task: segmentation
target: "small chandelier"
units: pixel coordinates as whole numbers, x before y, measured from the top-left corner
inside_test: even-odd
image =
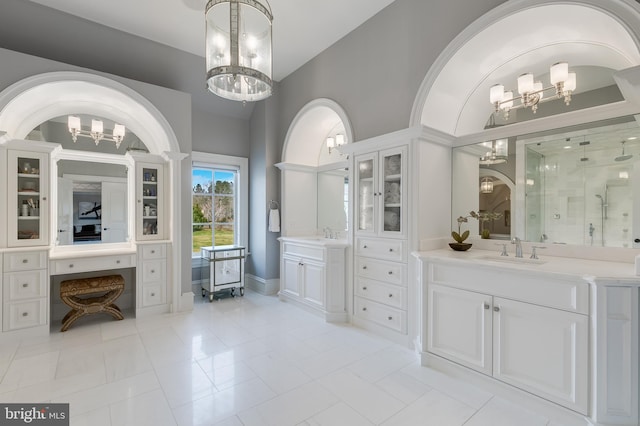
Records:
[[[244,102],[264,100],[272,94],[272,22],[273,18],[270,6],[267,1],[266,6],[256,0],[209,0],[205,8],[206,31],[206,74],[208,90],[215,94],[227,99]]]
[[[336,134],[335,137],[327,137],[326,142],[327,147],[329,151],[330,155],[334,149],[339,147],[345,144],[345,138],[343,134]]]
[[[76,116],[68,116],[68,127],[70,134],[71,132],[73,142],[76,144],[78,135],[79,136],[93,139],[97,147],[100,141],[105,140],[110,141],[115,143],[117,149],[118,149],[125,135],[126,130],[124,125],[116,124],[114,126],[113,133],[111,134],[104,133],[104,126],[101,120],[92,119],[91,124],[91,129],[90,131],[82,129],[80,117]]]
[[[508,139],[499,139],[488,142],[483,143],[483,145],[492,148],[486,154],[480,157],[479,162],[480,165],[488,165],[501,164],[507,162],[508,156]]]
[[[503,111],[506,121],[509,117],[509,111],[513,109],[525,108],[530,107],[533,113],[537,112],[538,104],[543,102],[543,97],[544,92],[550,90],[555,90],[555,96],[544,100],[547,101],[564,97],[564,101],[567,106],[571,103],[571,95],[576,87],[576,73],[568,71],[568,64],[565,62],[554,63],[550,68],[550,80],[551,86],[545,88],[540,81],[534,82],[534,77],[532,73],[527,73],[523,74],[518,77],[518,91],[520,96],[514,97],[512,91],[505,91],[503,84],[496,84],[490,88],[490,101],[494,106],[496,112]],[[514,101],[520,102],[514,106]]]
[[[488,194],[493,192],[494,186],[494,185],[493,181],[489,178],[488,177],[484,177],[481,181],[480,186],[480,193]]]

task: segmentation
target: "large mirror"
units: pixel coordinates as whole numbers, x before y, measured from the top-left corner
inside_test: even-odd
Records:
[[[333,231],[346,232],[348,228],[348,169],[344,167],[340,167],[335,169],[320,171],[317,174],[317,226],[320,231],[328,227]]]
[[[57,166],[58,173],[57,182],[58,230],[57,245],[70,245],[126,242],[128,238],[127,169],[124,165],[71,160],[59,160]]]
[[[501,140],[454,148],[452,220],[472,210],[486,213],[491,219],[471,225],[472,231],[480,236],[485,228],[484,238],[509,238],[517,236],[528,241],[589,246],[620,247],[640,247],[635,241],[640,238],[640,129],[636,116],[627,116],[614,119],[533,134],[520,135]],[[504,151],[498,147],[504,143]]]

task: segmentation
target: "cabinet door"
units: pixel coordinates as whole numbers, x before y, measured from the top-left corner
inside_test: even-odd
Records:
[[[356,189],[355,195],[356,229],[356,233],[364,235],[376,235],[378,208],[378,199],[380,198],[377,179],[378,161],[377,153],[373,153],[356,157],[356,167],[355,171]]]
[[[138,163],[136,170],[136,183],[137,200],[136,213],[136,235],[138,240],[158,240],[164,238],[164,196],[163,191],[165,190],[164,186],[163,165],[148,163]]]
[[[493,334],[494,338],[493,361],[493,375],[498,379],[584,414],[587,412],[588,360],[588,316],[500,298],[494,298]]]
[[[325,306],[324,299],[324,281],[325,283],[324,274],[324,265],[305,261],[303,261],[302,272],[303,277],[302,280],[304,287],[303,293],[305,301],[312,303],[321,307]]]
[[[407,203],[406,188],[406,154],[407,150],[405,146],[380,152],[379,157],[380,164],[379,201],[380,216],[379,225],[379,234],[383,236],[392,237],[396,237],[404,236],[406,232],[406,207]]]
[[[47,245],[48,239],[48,154],[11,150],[8,153],[8,205],[8,246],[13,247]]]
[[[295,259],[284,257],[283,260],[283,270],[282,277],[281,292],[288,293],[295,296],[299,296],[300,292],[299,281],[300,280],[299,269],[301,267],[299,259]]]
[[[428,351],[486,374],[490,375],[492,368],[491,358],[492,320],[491,308],[492,296],[436,285],[429,285],[428,289],[427,346]]]

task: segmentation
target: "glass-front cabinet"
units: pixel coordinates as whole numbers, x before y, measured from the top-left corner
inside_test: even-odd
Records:
[[[405,192],[406,168],[406,147],[402,147],[356,156],[356,213],[357,233],[361,235],[373,235],[395,237],[404,236],[406,225],[406,196]]]
[[[13,150],[8,150],[8,237],[7,242],[9,247],[33,246],[48,245],[48,153],[43,153]]]
[[[164,185],[163,166],[159,164],[147,163],[139,163],[136,167],[136,189],[137,195],[136,218],[136,231],[138,240],[159,240],[164,238],[164,196],[163,191],[165,190]]]

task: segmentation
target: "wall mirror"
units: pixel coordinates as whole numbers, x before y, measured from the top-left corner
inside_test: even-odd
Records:
[[[639,116],[630,115],[612,119],[542,132],[511,137],[504,140],[509,151],[498,161],[485,161],[493,146],[487,142],[453,148],[453,184],[452,213],[453,219],[472,210],[496,214],[496,218],[484,223],[470,224],[473,233],[480,234],[484,226],[490,228],[489,238],[509,238],[517,236],[527,241],[588,246],[621,247],[640,247],[640,148],[640,133]]]
[[[317,227],[320,231],[328,227],[334,231],[347,231],[348,227],[348,170],[344,166],[328,170],[318,171],[317,176]]]

